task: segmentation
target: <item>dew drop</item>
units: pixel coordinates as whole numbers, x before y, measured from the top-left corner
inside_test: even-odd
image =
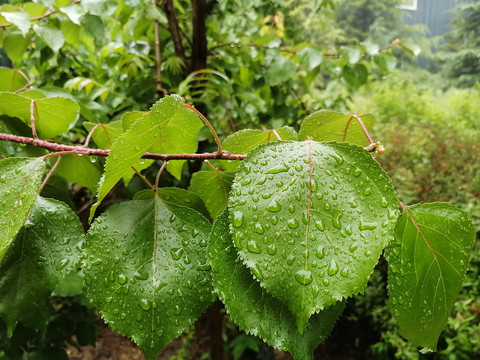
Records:
[[[259,248],[257,244],[254,240],[251,240],[247,242],[247,250],[251,252],[252,253],[259,254],[261,253],[261,249]]]
[[[239,211],[235,211],[233,214],[233,218],[232,223],[235,227],[239,227],[242,226],[244,220],[244,216],[243,212]]]
[[[338,165],[342,165],[344,161],[344,160],[340,155],[336,154],[330,154],[331,157],[334,158]]]
[[[257,264],[253,264],[255,265],[251,267],[251,271],[254,276],[259,280],[263,280],[264,278],[263,272],[261,270],[260,266]]]
[[[289,266],[291,266],[295,260],[295,256],[296,255],[293,254],[289,255],[286,261]]]
[[[312,283],[313,280],[311,271],[305,270],[300,270],[295,273],[294,277],[296,281],[303,285],[307,285],[311,283]]]
[[[316,221],[315,222],[315,226],[318,230],[323,231],[325,230],[325,228],[324,224],[322,220],[318,220]]]
[[[298,220],[294,218],[295,219],[289,219],[287,222],[288,227],[292,229],[298,228],[299,224]]]
[[[277,249],[275,244],[272,244],[267,247],[267,253],[270,255],[275,255],[277,251]]]
[[[292,203],[291,205],[289,205],[288,209],[290,213],[294,213],[295,211],[295,207]]]
[[[127,278],[126,275],[122,274],[119,274],[117,278],[119,283],[122,285],[123,285],[127,282]]]
[[[265,231],[263,227],[260,223],[256,223],[254,229],[255,232],[259,234],[264,234]]]
[[[362,171],[360,170],[362,169],[356,168],[353,173],[353,176],[357,177],[361,175]]]
[[[342,225],[340,221],[340,220],[343,215],[343,213],[342,212],[338,212],[333,218],[332,216],[332,223],[333,227],[337,228],[338,229],[342,229]]]
[[[333,258],[330,263],[327,271],[328,275],[332,276],[338,273],[338,269],[339,271],[338,266],[335,260]]]
[[[151,307],[151,303],[146,299],[141,299],[140,302],[140,306],[141,306],[143,310],[148,311]]]
[[[371,194],[371,188],[369,187],[367,188],[363,191],[363,193],[366,197],[367,196]]]
[[[374,230],[376,229],[378,224],[375,222],[365,222],[361,221],[358,228],[362,231],[365,230]]]
[[[266,174],[277,174],[282,172],[286,172],[290,169],[289,168],[286,164],[279,164],[281,165],[272,168],[267,171]]]
[[[381,205],[384,209],[385,208],[389,205],[389,203],[385,197],[382,197],[381,201]]]
[[[171,255],[174,260],[179,260],[182,256],[184,252],[184,249],[182,248],[174,248],[170,250]]]

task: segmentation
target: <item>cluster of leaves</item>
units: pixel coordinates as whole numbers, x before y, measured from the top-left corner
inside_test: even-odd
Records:
[[[398,217],[398,201],[389,179],[369,153],[356,143],[363,143],[361,123],[352,123],[353,116],[323,110],[305,118],[298,133],[289,127],[270,131],[246,130],[233,134],[222,142],[226,149],[248,155],[234,173],[216,170],[196,172],[190,190],[158,187],[159,177],[164,169],[177,177],[181,177],[181,159],[165,162],[151,183],[151,190],[138,192],[131,200],[115,204],[94,220],[86,235],[76,214],[64,202],[39,196],[50,156],[62,156],[66,151],[35,157],[8,157],[0,162],[1,225],[5,230],[0,239],[1,281],[0,312],[10,335],[34,303],[42,303],[65,276],[79,267],[83,269],[87,296],[111,327],[136,342],[148,358],[154,358],[161,349],[189,327],[218,295],[233,320],[244,331],[255,335],[276,348],[289,351],[297,359],[311,359],[315,347],[326,338],[343,308],[345,299],[362,292],[384,248],[389,265],[390,306],[404,336],[417,345],[434,349],[461,286],[474,236],[473,229],[465,213],[447,204],[416,205],[408,208]],[[132,169],[149,166],[142,159],[147,152],[180,153],[196,150],[201,121],[180,96],[164,97],[146,113],[132,112],[123,114],[121,135],[113,139],[97,190],[97,203],[90,209],[92,218],[97,207],[120,179],[131,176]],[[32,112],[34,122],[10,113],[34,129],[50,119]],[[220,142],[217,157],[234,170],[228,159],[238,156],[222,152]],[[105,128],[97,127],[100,145],[108,137]],[[33,99],[22,108],[34,109],[37,100]],[[195,129],[192,135],[180,129]],[[280,134],[292,139],[279,141]]]

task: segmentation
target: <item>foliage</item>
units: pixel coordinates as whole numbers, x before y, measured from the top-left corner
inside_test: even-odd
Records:
[[[320,107],[346,108],[348,98],[370,80],[388,75],[396,65],[395,48],[417,52],[400,39],[381,45],[357,41],[343,47],[336,39],[332,1],[318,1],[310,9],[309,22],[299,26],[307,2],[295,8],[292,1],[187,2],[166,0],[161,8],[151,1],[60,1],[18,2],[0,5],[1,44],[15,69],[1,69],[0,142],[0,222],[6,230],[0,237],[0,285],[2,292],[0,311],[9,335],[25,326],[40,329],[42,324],[31,322],[32,314],[40,314],[44,325],[47,321],[50,297],[72,276],[83,277],[86,297],[113,329],[134,340],[150,360],[167,344],[189,328],[218,296],[234,322],[243,330],[300,359],[312,359],[315,347],[327,338],[347,299],[362,293],[382,251],[388,252],[392,308],[399,321],[399,331],[411,342],[434,350],[466,269],[467,255],[475,236],[465,213],[451,205],[405,206],[399,218],[398,199],[389,178],[369,152],[382,152],[382,145],[373,141],[359,116],[323,110],[315,113]],[[444,300],[445,312],[437,313],[438,298],[430,299],[422,310],[430,315],[419,319],[418,327],[436,326],[430,337],[411,330],[410,322],[418,316],[416,308],[395,306],[395,287],[411,282],[410,263],[421,269],[433,265],[446,284],[439,291]],[[417,304],[424,292],[417,283],[406,293],[407,301]],[[428,256],[419,260],[408,248],[421,247]],[[426,273],[424,286],[435,289],[437,279]],[[35,344],[25,348],[25,356],[35,356]],[[452,241],[459,243],[458,255],[449,251]],[[437,221],[439,207],[449,221]],[[361,115],[367,125],[372,123],[371,115]],[[24,271],[33,272],[39,278],[23,276]],[[324,23],[312,21],[320,13]],[[443,259],[451,260],[452,267],[444,266]],[[252,312],[245,312],[245,303],[251,304]],[[189,103],[195,103],[210,120]],[[62,191],[51,191],[57,183]]]

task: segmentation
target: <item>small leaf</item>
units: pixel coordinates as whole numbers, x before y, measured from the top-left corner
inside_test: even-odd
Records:
[[[123,132],[122,121],[114,121],[106,124],[101,124],[95,131],[92,135],[92,138],[99,149],[110,149],[115,141],[118,139]],[[84,122],[83,125],[87,131],[91,131],[97,124],[90,122]]]
[[[312,70],[321,64],[323,59],[323,52],[318,49],[311,47],[305,47],[297,52],[297,55],[299,55],[301,59],[301,62],[309,71]]]
[[[40,137],[45,138],[53,138],[67,131],[70,125],[75,122],[78,116],[79,106],[76,102],[70,99],[62,97],[52,97],[35,100],[34,117],[35,115],[35,127]],[[19,118],[30,126],[30,115],[31,99],[25,96],[6,92],[0,93],[0,114],[4,114],[10,116]]]
[[[0,161],[0,230],[0,263],[4,255],[13,238],[25,221],[33,205],[39,189],[45,169],[45,164],[42,158],[8,158]]]
[[[353,65],[345,65],[342,69],[341,73],[347,84],[355,88],[357,88],[366,83],[368,76],[368,71],[365,65],[357,63]]]
[[[313,359],[313,350],[326,339],[345,304],[340,302],[312,316],[309,321],[304,335],[300,335],[297,330],[295,318],[283,302],[269,294],[258,282],[253,279],[250,271],[237,260],[237,252],[233,245],[228,225],[228,212],[224,211],[217,219],[213,227],[208,248],[213,271],[213,282],[220,299],[225,305],[228,312],[238,326],[245,332],[258,336],[276,349],[289,351],[297,359]]]
[[[23,312],[43,303],[58,283],[70,272],[75,269],[80,257],[78,246],[83,238],[83,229],[78,218],[72,210],[65,204],[56,200],[38,197],[33,208],[30,218],[20,231],[13,243],[8,250],[0,266],[0,314],[7,324],[9,333],[12,333]]]
[[[226,206],[228,202],[228,198],[231,186],[234,176],[234,172],[210,171],[200,171],[193,174],[189,189],[197,194],[204,202],[210,214],[213,219],[217,218]]]
[[[21,11],[18,11],[14,12],[0,12],[0,15],[4,17],[7,21],[13,24],[18,27],[24,37],[27,35],[31,26],[31,23],[29,14],[25,12]]]
[[[269,86],[276,86],[290,79],[294,75],[296,71],[296,67],[294,63],[289,59],[285,57],[281,56],[277,56],[270,64],[264,76],[265,80]]]
[[[154,143],[161,141],[160,137],[161,131],[170,120],[174,118],[184,102],[182,98],[176,95],[172,95],[163,98],[154,105],[149,113],[140,118],[125,132],[121,135],[113,145],[106,161],[105,172],[99,185],[97,197],[97,202],[92,206],[89,219],[93,218],[96,209],[106,195],[120,179],[131,171],[131,167],[136,165],[147,150],[151,148]]]
[[[475,231],[466,213],[448,204],[440,203],[421,204],[408,207],[400,217],[395,228],[395,239],[386,250],[386,255],[389,265],[388,286],[391,306],[398,321],[401,334],[416,345],[435,350],[439,336],[444,328],[455,301],[462,287],[462,283],[467,269],[470,251],[475,241]]]
[[[27,36],[23,36],[20,32],[12,32],[5,35],[3,41],[3,47],[8,56],[14,64],[22,60],[25,54],[31,39]],[[2,102],[0,100],[0,105]]]
[[[20,74],[19,70],[0,67],[0,79],[3,79],[0,83],[0,91],[5,91],[9,92],[12,91],[12,92],[20,89],[27,85],[27,80]]]
[[[306,117],[302,122],[298,136],[299,140],[305,140],[310,137],[314,140],[319,141],[344,141],[363,146],[368,145],[368,140],[362,128],[356,119],[350,115],[328,110],[320,110]],[[365,114],[359,116],[365,125],[367,129],[373,127],[373,117],[369,114]]]
[[[385,245],[393,234],[394,221],[397,211],[397,200],[389,179],[371,155],[360,147],[346,143],[320,143],[309,140],[302,142],[282,142],[262,145],[250,152],[238,170],[232,187],[229,206],[234,241],[241,258],[267,291],[287,304],[297,318],[299,331],[303,332],[310,315],[342,299],[357,294],[363,290]]]
[[[246,130],[241,130],[229,136],[223,141],[222,148],[225,150],[235,154],[246,154],[258,145],[268,142],[274,142],[278,140],[272,130],[244,129]],[[287,126],[275,130],[282,140],[297,140],[297,134],[293,128]],[[230,171],[236,170],[241,163],[238,161],[225,161],[223,164],[224,169]]]
[[[47,45],[48,45],[56,54],[65,43],[65,39],[61,30],[52,25],[40,25],[34,24],[33,28],[35,32],[40,38],[44,40]]]
[[[101,172],[98,166],[94,164],[89,156],[77,155],[63,155],[61,160],[55,171],[64,178],[71,183],[77,183],[86,187],[95,193],[97,184],[101,176]]]
[[[147,359],[153,359],[161,349],[188,328],[213,300],[211,282],[210,267],[207,263],[206,245],[211,226],[205,218],[192,209],[167,203],[157,197],[150,200],[136,200],[120,203],[110,208],[94,222],[85,240],[86,262],[84,268],[88,296],[99,310],[106,321],[113,329],[129,337],[140,346]]]
[[[90,13],[88,14],[96,15],[100,17],[107,17],[113,15],[118,6],[117,0],[105,0],[101,1],[95,0],[82,0],[81,5],[85,12]]]

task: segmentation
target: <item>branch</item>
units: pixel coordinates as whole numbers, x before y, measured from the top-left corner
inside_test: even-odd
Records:
[[[174,44],[175,52],[178,57],[182,59],[184,64],[187,64],[187,61],[181,38],[180,30],[174,6],[172,0],[164,0],[164,9],[168,19],[169,28],[172,38]],[[186,67],[183,67],[184,76],[188,75],[188,71]]]
[[[26,137],[10,134],[0,133],[0,140],[10,141],[20,143],[36,146],[52,150],[56,152],[55,155],[70,154],[74,154],[98,156],[109,156],[110,150],[86,148],[83,146],[74,146],[55,143],[31,137]],[[203,160],[208,159],[238,160],[242,160],[247,156],[244,154],[231,154],[225,150],[221,152],[205,153],[197,153],[167,154],[146,153],[141,157],[145,159],[161,160],[165,161],[174,160],[194,160],[199,159]]]
[[[161,54],[160,40],[159,31],[159,25],[158,21],[154,20],[154,38],[155,36],[154,45],[156,64],[156,93],[163,93],[163,95],[168,95],[167,91],[162,85],[161,62],[162,61]],[[152,0],[152,5],[156,8],[156,0]]]
[[[55,14],[58,13],[58,10],[54,9],[56,10],[51,10],[51,11],[39,16],[31,18],[30,21],[37,21]],[[5,28],[9,27],[13,25],[12,23],[8,23],[6,24],[0,24],[0,28]],[[74,0],[68,5],[72,5],[77,4],[81,2],[81,0]]]

